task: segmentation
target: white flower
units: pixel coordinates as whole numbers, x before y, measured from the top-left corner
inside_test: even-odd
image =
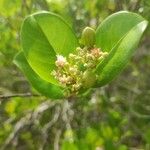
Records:
[[[55,66],[61,67],[65,67],[63,66],[67,63],[66,58],[61,55],[57,55],[57,59],[55,63],[57,65]]]
[[[75,66],[69,68],[69,72],[74,75],[76,75],[78,71],[77,67],[73,67]]]
[[[61,83],[62,84],[66,84],[68,81],[67,77],[64,75],[63,76],[59,78],[59,80]]]
[[[71,52],[67,58],[61,55],[57,55],[57,58],[55,62],[56,68],[56,70],[52,70],[54,71],[51,73],[54,77],[56,79],[59,81],[60,85],[66,89],[68,93],[69,94],[73,93],[74,94],[78,94],[79,90],[83,87],[84,88],[91,88],[95,83],[98,77],[97,77],[95,73],[94,75],[92,70],[93,70],[99,62],[103,60],[109,54],[106,52],[102,52],[100,48],[97,48],[95,47],[91,49],[89,49],[86,47],[82,48],[84,49],[78,48],[76,50],[76,54],[72,54]]]

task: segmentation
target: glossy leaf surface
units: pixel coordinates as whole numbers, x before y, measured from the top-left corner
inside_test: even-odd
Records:
[[[110,52],[109,53],[108,57],[99,64],[96,69],[96,72],[99,76],[99,80],[97,84],[97,86],[102,86],[108,83],[116,77],[123,69],[129,60],[137,46],[142,35],[147,25],[147,21],[143,18],[140,16],[136,14],[127,12],[121,12],[114,14],[109,17],[101,24],[96,32],[96,41],[97,47],[99,47],[104,51]]]
[[[14,62],[23,72],[26,76],[34,88],[43,95],[50,98],[56,98],[54,99],[62,98],[63,96],[62,90],[59,87],[52,84],[48,82],[47,82],[39,77],[32,69],[25,58],[24,54],[22,53],[24,52],[19,52],[16,57],[15,56]]]
[[[28,62],[34,71],[43,79],[47,81],[57,85],[58,84],[57,82],[51,74],[51,71],[54,70],[55,66],[56,54],[68,55],[71,52],[75,50],[75,49],[78,45],[77,39],[73,32],[67,24],[58,16],[54,14],[46,12],[40,12],[42,13],[37,13],[30,16],[26,18],[23,24],[21,32],[21,37],[23,50],[25,54],[25,56]]]

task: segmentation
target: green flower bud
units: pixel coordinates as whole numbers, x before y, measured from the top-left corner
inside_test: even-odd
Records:
[[[76,56],[77,55],[75,55],[71,53],[70,55],[69,53],[69,59],[74,60]]]
[[[96,81],[96,77],[95,73],[92,72],[92,70],[88,70],[83,73],[82,83],[84,88],[88,88],[92,87],[95,83]]]
[[[87,46],[89,48],[93,47],[95,43],[95,30],[89,27],[86,27],[83,31],[82,33],[81,40],[85,46]]]
[[[83,50],[79,47],[77,47],[76,50],[78,52],[82,51]]]

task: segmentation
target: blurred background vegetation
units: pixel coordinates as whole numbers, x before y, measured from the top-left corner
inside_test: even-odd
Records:
[[[150,21],[150,0],[0,0],[0,96],[0,150],[66,150],[150,150],[150,27],[148,27],[134,56],[122,74],[110,84],[102,88],[93,91],[93,96],[69,102],[67,100],[59,101],[53,101],[41,96],[36,96],[36,92],[29,84],[24,76],[20,71],[13,63],[13,58],[17,52],[21,50],[20,39],[20,30],[23,19],[30,14],[42,10],[48,10],[59,14],[64,17],[76,32],[77,36],[80,36],[81,32],[86,25],[95,28],[109,15],[120,10],[129,10],[140,14],[148,20]],[[19,94],[24,94],[17,97],[5,97],[16,93]]]

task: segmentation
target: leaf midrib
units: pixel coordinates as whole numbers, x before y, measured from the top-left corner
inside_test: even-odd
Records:
[[[99,63],[96,68],[95,71],[95,72],[99,71],[97,72],[101,73],[103,69],[109,60],[112,59],[115,54],[115,51],[118,49],[116,47],[120,45],[122,41],[127,35],[127,34],[133,30],[133,28],[134,28],[140,24],[141,23],[145,21],[143,17],[143,21],[140,22],[134,26],[124,35],[120,38],[110,51],[108,56],[108,58],[109,56],[108,61],[106,61],[107,58],[103,60],[101,60],[103,61]],[[112,53],[113,54],[112,57],[109,57]],[[112,50],[117,49],[114,51]],[[104,66],[103,64],[104,62]],[[99,68],[101,69],[98,69]]]

